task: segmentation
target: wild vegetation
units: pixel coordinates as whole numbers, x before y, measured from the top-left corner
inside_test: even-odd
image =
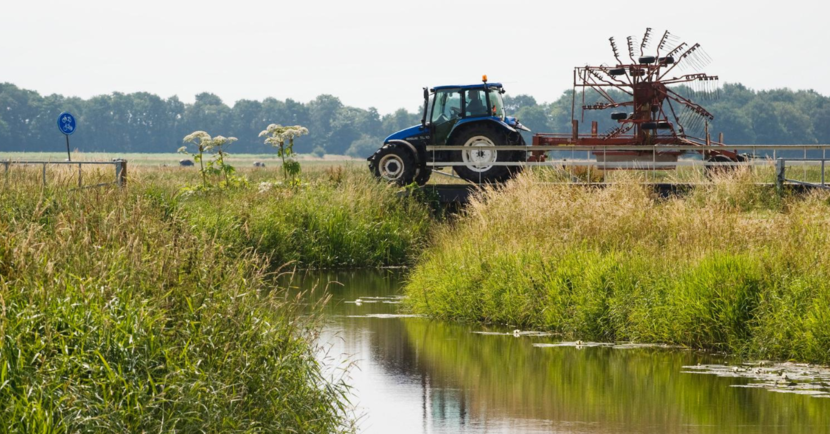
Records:
[[[639,184],[622,182],[600,189],[540,183],[558,175],[544,170],[525,174],[500,189],[484,191],[456,220],[438,221],[423,202],[400,196],[398,189],[373,180],[364,168],[331,167],[304,171],[300,183],[279,183],[281,171],[270,169],[239,170],[246,182],[237,186],[221,185],[223,175],[176,168],[138,168],[130,172],[129,188],[70,191],[58,183],[42,189],[38,170],[15,168],[0,195],[0,310],[0,422],[11,432],[197,431],[216,432],[331,432],[352,430],[345,383],[327,376],[314,356],[317,324],[270,274],[285,267],[324,268],[415,264],[406,287],[409,309],[443,319],[486,322],[549,330],[573,339],[672,343],[756,357],[830,363],[830,256],[828,252],[830,197],[825,194],[781,197],[755,182],[764,175],[746,173],[718,176],[682,197],[660,198]],[[195,190],[181,187],[218,181],[218,188]],[[48,179],[64,179],[55,172]]]
[[[34,91],[21,89],[11,83],[0,83],[0,151],[61,151],[65,145],[55,127],[55,118],[67,109],[77,116],[80,126],[72,138],[72,146],[83,152],[165,152],[183,145],[181,138],[193,131],[219,132],[239,138],[235,148],[239,153],[262,153],[268,149],[257,136],[263,126],[273,123],[306,126],[311,134],[298,140],[296,150],[300,154],[333,154],[366,157],[372,154],[388,134],[419,123],[420,114],[401,109],[392,114],[382,115],[372,108],[364,109],[346,106],[336,96],[322,95],[307,103],[269,98],[262,101],[241,100],[229,105],[213,94],[207,93],[196,95],[194,104],[184,103],[176,96],[165,99],[149,93],[116,93],[85,99],[55,95],[44,96]],[[722,87],[718,100],[704,104],[716,116],[711,128],[714,137],[722,131],[728,143],[755,144],[793,144],[830,143],[830,98],[813,91],[784,89],[756,91],[739,84],[727,84]],[[536,132],[570,132],[572,93],[568,90],[554,102],[538,102],[531,96],[510,94],[505,100],[507,110]],[[597,119],[601,133],[612,128],[613,123],[607,111],[587,112],[580,125],[590,132],[590,121]],[[411,108],[421,104],[419,89],[413,88]],[[590,92],[584,96],[588,104],[598,101],[599,96]],[[575,96],[581,102],[582,94]]]
[[[215,233],[170,200],[181,183],[158,181],[167,175],[133,173],[128,190],[102,189],[75,191],[47,188],[13,178],[0,191],[0,307],[0,423],[6,432],[335,432],[351,430],[345,384],[326,375],[314,356],[317,324],[283,288],[276,287],[263,257],[250,249],[230,249]],[[211,200],[210,195],[192,195],[189,200]]]
[[[347,169],[334,166],[308,174],[303,184],[294,187],[276,184],[262,172],[253,172],[251,183],[259,188],[233,190],[211,196],[208,201],[198,197],[169,197],[172,207],[181,208],[185,218],[193,224],[203,227],[226,245],[240,251],[251,248],[265,255],[275,267],[292,261],[301,267],[325,268],[397,266],[409,264],[423,247],[433,220],[429,207],[422,203],[399,196],[397,189],[373,179],[363,167]]]
[[[739,172],[698,187],[686,196],[661,199],[645,187],[629,181],[603,188],[577,188],[565,185],[541,185],[540,175],[526,174],[498,190],[489,190],[474,201],[456,223],[439,228],[410,276],[406,290],[410,309],[436,318],[508,324],[515,327],[550,330],[572,339],[608,341],[662,342],[725,351],[746,356],[830,363],[830,231],[830,202],[827,194],[816,193],[798,197],[780,197],[767,187],[755,185],[754,174]]]

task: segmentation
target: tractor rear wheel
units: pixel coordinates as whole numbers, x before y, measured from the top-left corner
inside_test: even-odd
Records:
[[[417,174],[416,166],[414,158],[410,151],[396,144],[386,144],[377,151],[369,161],[369,166],[370,170],[376,177],[402,186],[412,183]]]
[[[463,131],[453,139],[453,144],[465,148],[460,152],[461,156],[455,160],[467,164],[453,167],[458,176],[468,181],[478,183],[493,183],[505,181],[520,171],[521,167],[500,166],[493,164],[499,162],[511,162],[522,161],[522,151],[499,151],[495,149],[475,149],[501,145],[506,143],[505,134],[488,125],[475,125]]]
[[[720,165],[705,166],[705,173],[708,178],[712,178],[718,175],[724,175],[732,172],[738,169],[739,166],[733,165],[721,164],[724,163],[735,163],[736,161],[724,155],[717,155],[706,158],[706,162],[711,163],[721,163]]]

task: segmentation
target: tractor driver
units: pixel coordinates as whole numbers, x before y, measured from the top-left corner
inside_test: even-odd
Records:
[[[467,92],[466,111],[466,116],[482,116],[487,114],[487,110],[484,103],[481,98],[482,96],[482,91],[478,90],[470,90]]]

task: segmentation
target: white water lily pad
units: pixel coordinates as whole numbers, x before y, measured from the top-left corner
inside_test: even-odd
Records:
[[[546,337],[553,336],[555,333],[536,331],[525,331],[503,332],[479,331],[474,331],[471,333],[480,335],[499,336],[529,337]]]
[[[541,348],[564,347],[584,348],[593,347],[612,347],[615,345],[610,343],[586,342],[582,342],[579,341],[575,342],[571,342],[549,343],[534,343],[533,346]]]
[[[368,296],[364,297],[360,297],[360,299],[364,301],[371,300],[383,301],[385,300],[396,301],[400,301],[404,299],[406,297],[402,296]]]
[[[662,344],[635,343],[621,343],[619,344],[613,345],[612,349],[646,349],[650,348],[665,349],[685,349],[685,347],[676,345]]]
[[[684,366],[682,373],[712,375],[730,378],[745,378],[753,381],[747,384],[732,385],[730,387],[756,389],[765,389],[772,392],[805,395],[816,397],[828,397],[830,393],[830,367],[826,367],[797,363],[749,362],[734,366],[716,364],[706,365]]]

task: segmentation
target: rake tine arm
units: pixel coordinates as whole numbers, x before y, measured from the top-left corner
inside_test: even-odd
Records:
[[[689,57],[691,53],[700,48],[700,44],[696,44],[690,47],[676,60],[675,64],[662,74],[658,79],[663,79],[670,71],[680,64]],[[695,67],[695,62],[691,59],[687,59],[692,63],[693,67]],[[677,48],[679,49],[683,44]]]
[[[611,103],[616,104],[616,102],[603,88],[602,84],[606,84],[618,89],[630,95],[633,94],[623,89],[619,86],[608,82],[597,76],[593,74],[589,74],[591,81],[591,85],[588,85],[602,95]],[[599,80],[599,82],[596,81]]]
[[[660,51],[664,46],[667,42],[667,40],[669,35],[669,31],[667,30],[666,30],[657,47],[656,53],[658,58],[659,58]]]
[[[668,98],[676,101],[681,104],[685,105],[691,109],[698,114],[709,119],[710,120],[714,120],[714,116],[709,112],[701,106],[695,103],[688,99],[683,97],[670,89],[666,88],[666,91],[662,93]]]
[[[649,40],[652,29],[653,28],[647,27],[640,47],[640,56],[644,56],[644,51]]]
[[[661,75],[657,78],[660,80],[667,76],[668,73],[672,71],[672,70],[683,62],[689,51],[686,51],[685,53],[676,59],[674,64],[670,67]],[[678,45],[678,46],[668,53],[666,57],[671,57],[675,56],[688,45],[684,42]]]

